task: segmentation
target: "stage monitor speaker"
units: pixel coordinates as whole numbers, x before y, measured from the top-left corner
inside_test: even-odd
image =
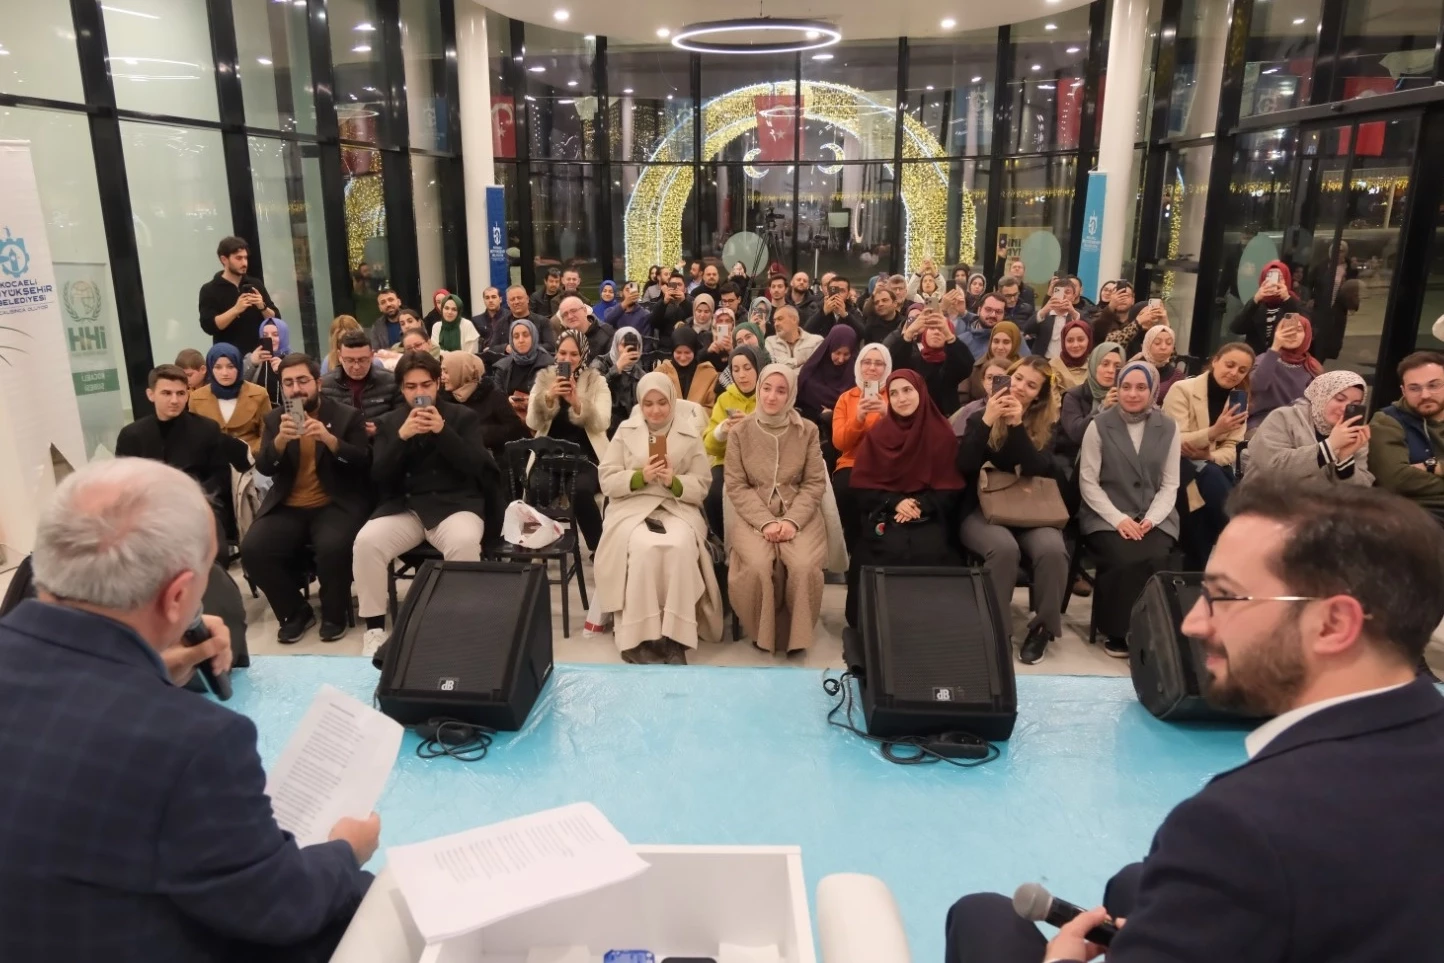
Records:
[[[416,725],[438,716],[502,730],[520,729],[553,669],[551,606],[546,572],[542,566],[492,562],[440,562],[432,560],[421,564],[387,645],[377,696],[382,713],[406,725]]]
[[[1198,641],[1182,634],[1182,622],[1199,598],[1202,584],[1202,572],[1164,572],[1153,575],[1132,608],[1128,637],[1132,680],[1140,702],[1156,717],[1169,721],[1256,721],[1259,717],[1211,706],[1203,697],[1204,683],[1208,676],[1203,648]]]
[[[862,699],[868,734],[886,738],[963,731],[992,741],[1010,737],[1017,718],[1017,699],[1010,644],[990,580],[981,569],[953,567],[865,567],[859,577],[858,633],[862,650]]]

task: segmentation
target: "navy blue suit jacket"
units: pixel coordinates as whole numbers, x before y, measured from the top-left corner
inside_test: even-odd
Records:
[[[251,721],[217,703],[171,685],[158,655],[128,627],[93,614],[29,599],[0,621],[0,920],[0,959],[9,963],[94,960],[152,962],[268,957],[263,947],[300,944],[353,913],[370,880],[343,841],[301,849],[274,821]]]
[[[1423,677],[1399,689],[1324,709],[1287,728],[1248,763],[1214,778],[1200,793],[1179,805],[1165,819],[1142,866],[1137,899],[1109,954],[1110,963],[1410,963],[1444,959],[1440,906],[1444,888],[1444,839],[1436,820],[1444,795],[1444,697]]]

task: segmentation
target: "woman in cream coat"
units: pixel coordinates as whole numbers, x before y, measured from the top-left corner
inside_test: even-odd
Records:
[[[786,364],[764,366],[759,380],[757,409],[730,432],[725,459],[725,493],[732,510],[728,518],[729,570],[729,599],[745,629],[762,651],[802,651],[809,646],[821,606],[828,541],[822,505],[827,492],[827,468],[821,452],[816,425],[796,413],[797,372]]]
[[[667,376],[654,372],[645,375],[637,385],[638,410],[619,426],[600,465],[601,492],[609,499],[603,534],[594,559],[598,611],[611,618],[615,642],[625,662],[686,664],[686,650],[695,648],[700,640],[717,641],[721,638],[721,597],[707,545],[707,525],[700,508],[711,484],[710,464],[694,419],[676,416],[676,390]],[[649,459],[649,443],[654,435],[666,436],[666,456]]]
[[[602,532],[602,517],[596,502],[599,485],[597,472],[589,466],[597,465],[607,448],[607,432],[612,414],[611,392],[605,377],[587,364],[586,339],[569,330],[557,340],[555,362],[571,364],[571,377],[559,380],[557,364],[538,371],[529,396],[526,423],[537,435],[575,442],[590,465],[578,472],[576,479],[576,513],[578,526],[589,548],[596,552]]]

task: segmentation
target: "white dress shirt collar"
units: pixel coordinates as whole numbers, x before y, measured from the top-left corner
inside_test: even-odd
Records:
[[[1400,688],[1409,683],[1401,683],[1396,685],[1352,693],[1311,703],[1288,711],[1266,722],[1250,733],[1245,740],[1248,757],[1252,760],[1269,744],[1286,730],[1302,720],[1325,709],[1351,701],[1369,697]]]

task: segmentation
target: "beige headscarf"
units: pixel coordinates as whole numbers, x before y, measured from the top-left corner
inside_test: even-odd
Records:
[[[459,403],[465,403],[476,390],[485,371],[484,363],[480,357],[468,351],[449,351],[442,353],[441,363],[448,382],[451,395]]]
[[[761,426],[775,431],[785,428],[791,423],[798,391],[797,371],[787,365],[774,363],[764,367],[758,379],[758,391],[769,376],[778,375],[784,378],[787,386],[787,397],[784,407],[778,413],[770,415],[763,411],[760,399],[753,415]]]
[[[656,434],[669,434],[676,415],[677,402],[676,391],[672,379],[660,372],[654,371],[642,376],[637,383],[635,394],[637,400],[638,414],[647,430]],[[654,429],[647,421],[641,410],[641,406],[647,394],[653,391],[660,392],[668,399],[671,409],[668,419],[664,425]]]

